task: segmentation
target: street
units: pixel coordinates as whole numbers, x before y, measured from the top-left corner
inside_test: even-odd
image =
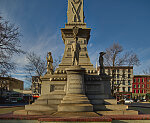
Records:
[[[145,102],[143,103],[137,103],[125,104],[129,106],[129,110],[134,110],[139,111],[139,114],[150,114],[150,103]]]

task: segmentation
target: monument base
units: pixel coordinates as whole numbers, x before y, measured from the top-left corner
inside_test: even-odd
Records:
[[[85,69],[84,69],[79,66],[71,66],[71,67],[66,69],[67,73],[67,90],[66,95],[61,102],[61,103],[58,107],[58,111],[67,112],[92,112],[93,110],[93,106],[90,102],[85,94],[84,79],[84,77]]]
[[[58,117],[67,118],[80,118],[87,117],[85,118],[89,117],[87,118],[92,117],[99,117],[101,116],[94,112],[57,112],[51,115],[54,117]]]
[[[58,107],[58,111],[67,112],[92,112],[93,110],[93,106],[85,95],[75,94],[68,94],[70,95],[66,95],[61,102],[61,103]]]

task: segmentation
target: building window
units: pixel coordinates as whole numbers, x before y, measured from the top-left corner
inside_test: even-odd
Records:
[[[117,81],[117,85],[121,84],[120,83],[118,79]]]
[[[134,85],[134,88],[136,88],[136,85]]]
[[[136,79],[134,79],[134,82],[136,82]]]
[[[130,86],[129,88],[128,86],[128,92],[132,91],[131,90]]]
[[[134,90],[134,93],[136,93],[136,90]]]
[[[124,79],[122,84],[125,85],[125,81]]]
[[[125,92],[125,87],[122,87],[123,92]]]
[[[117,69],[117,73],[119,73],[119,69]]]
[[[128,81],[128,85],[131,85],[131,81],[129,79]]]
[[[125,74],[124,75],[123,73],[122,78],[125,78]]]
[[[114,74],[112,74],[112,78],[116,78],[116,75]]]
[[[142,93],[144,93],[144,90],[142,90]]]
[[[130,71],[132,70],[128,69],[128,73],[132,72]]]
[[[139,84],[140,83],[140,79],[138,79]]]
[[[138,88],[140,88],[140,85],[138,85]]]
[[[140,90],[138,90],[138,93],[140,93]]]
[[[112,70],[113,73],[116,73],[116,70]]]
[[[144,82],[144,78],[143,77],[142,82]]]
[[[123,69],[122,73],[123,71],[123,74],[125,74],[125,70]]]
[[[110,69],[108,69],[108,75],[110,75]]]
[[[117,92],[119,92],[119,88],[117,88]]]
[[[144,88],[144,85],[142,85],[142,88]]]
[[[117,74],[117,78],[119,78],[119,74]]]
[[[128,76],[129,79],[131,77],[129,73]]]

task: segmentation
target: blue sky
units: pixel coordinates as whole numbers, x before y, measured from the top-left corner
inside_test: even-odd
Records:
[[[124,48],[124,50],[131,50],[137,53],[141,61],[141,65],[134,68],[134,74],[142,74],[142,70],[150,66],[150,0],[84,0],[84,4],[85,22],[87,23],[87,27],[92,28],[91,33],[91,37],[88,46],[88,50],[91,61],[95,66],[95,63],[100,51],[103,51],[115,42],[120,43]],[[20,27],[20,30],[23,36],[21,39],[21,44],[22,48],[26,51],[33,51],[42,56],[45,57],[47,52],[51,51],[53,55],[56,59],[59,54],[59,56],[63,55],[64,49],[64,45],[61,36],[60,28],[64,28],[65,24],[67,21],[67,0],[0,0],[0,14],[6,19]],[[12,75],[20,79],[24,79],[24,73],[21,69],[26,62],[25,55],[17,56],[13,58],[19,66],[19,70]]]

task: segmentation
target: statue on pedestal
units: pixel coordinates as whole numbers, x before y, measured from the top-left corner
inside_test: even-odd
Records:
[[[53,59],[51,53],[52,52],[48,52],[46,59],[47,61],[47,74],[53,74]]]
[[[78,42],[78,37],[77,36],[79,28],[75,26],[73,29],[73,33],[75,41],[76,42],[72,43],[71,51],[72,53],[72,65],[74,66],[75,65],[79,65],[79,54],[81,50],[80,44]]]
[[[105,70],[103,62],[104,62],[103,57],[103,56],[107,53],[103,52],[98,53],[100,54],[99,59],[100,71],[100,75],[104,75],[105,74]]]

